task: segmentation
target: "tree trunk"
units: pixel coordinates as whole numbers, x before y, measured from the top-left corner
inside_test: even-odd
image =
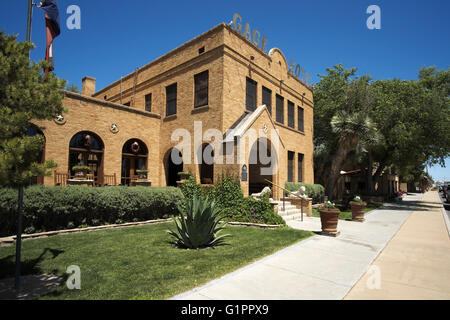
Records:
[[[367,193],[370,195],[374,194],[375,190],[373,182],[373,159],[371,151],[369,149],[368,156],[368,169],[366,174],[367,180]]]
[[[376,185],[379,181],[379,179],[384,169],[384,164],[380,163],[380,164],[377,170],[373,176],[372,179],[372,186],[371,186],[373,189],[375,194],[375,187]]]
[[[333,194],[336,182],[339,177],[342,166],[349,152],[357,145],[358,139],[355,135],[354,137],[349,137],[345,139],[341,139],[338,150],[336,154],[333,158],[330,171],[329,180],[327,190],[328,199],[331,200],[333,199]]]
[[[24,190],[23,186],[20,186],[18,192],[18,225],[16,241],[16,258],[15,281],[15,288],[17,293],[19,292],[20,288],[20,283],[21,263],[21,243],[22,237],[21,239],[22,231],[22,218],[23,198],[23,194]]]

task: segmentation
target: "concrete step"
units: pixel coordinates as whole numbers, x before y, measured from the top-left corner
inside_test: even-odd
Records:
[[[301,213],[301,210],[297,209],[292,209],[290,210],[284,211],[280,211],[277,213],[281,216],[284,216],[296,214]]]
[[[301,219],[301,213],[297,213],[297,214],[288,215],[286,216],[282,216],[282,217],[285,221],[289,221],[299,219]],[[306,215],[304,212],[303,217],[306,217]]]
[[[279,207],[282,206],[283,206],[283,201],[272,201],[272,203],[274,203],[278,205]],[[285,201],[284,204],[287,205],[291,205],[291,202],[289,201]]]
[[[279,206],[278,209],[278,211],[284,211],[298,208],[294,205],[286,205],[283,207],[284,206]]]

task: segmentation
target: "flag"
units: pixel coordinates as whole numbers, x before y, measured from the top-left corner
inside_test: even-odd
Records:
[[[46,53],[45,60],[50,62],[50,68],[45,70],[45,74],[50,71],[54,70],[53,42],[53,41],[60,33],[60,25],[59,12],[57,4],[57,0],[43,0],[40,8],[44,11],[45,15],[46,29]]]

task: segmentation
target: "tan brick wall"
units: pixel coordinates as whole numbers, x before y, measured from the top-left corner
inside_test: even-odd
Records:
[[[245,113],[246,76],[257,82],[257,105],[262,105],[262,85],[272,90],[272,120],[275,121],[275,93],[282,95],[285,100],[285,124],[276,124],[284,145],[280,145],[279,158],[279,169],[273,181],[283,187],[287,179],[287,151],[293,151],[296,155],[294,163],[294,182],[297,177],[297,153],[304,153],[304,182],[313,183],[313,112],[312,91],[299,81],[288,75],[286,59],[279,49],[271,51],[270,55],[264,54],[238,34],[229,25],[221,24],[143,67],[139,69],[136,88],[135,105],[130,107],[119,106],[120,100],[120,80],[94,94],[94,99],[71,94],[64,100],[64,107],[70,111],[65,115],[67,122],[63,127],[51,121],[41,122],[47,127],[44,131],[47,140],[46,159],[54,159],[59,165],[58,171],[68,171],[68,148],[70,140],[77,132],[85,130],[92,131],[101,137],[105,145],[104,164],[104,174],[116,174],[120,183],[122,145],[131,138],[141,139],[149,149],[148,166],[150,170],[149,176],[153,186],[166,186],[166,168],[165,157],[168,151],[179,143],[171,141],[172,133],[177,129],[186,129],[191,135],[191,165],[184,165],[184,170],[191,171],[199,180],[200,166],[194,163],[194,121],[202,121],[202,134],[209,129],[218,129],[222,135]],[[194,109],[194,75],[209,69],[209,102],[207,107]],[[288,99],[295,104],[295,128],[297,128],[297,106],[304,108],[304,133],[287,127],[287,103]],[[177,115],[166,117],[166,86],[177,83]],[[122,103],[130,101],[134,90],[134,72],[122,80]],[[214,180],[217,181],[223,171],[231,171],[240,176],[241,164],[228,165],[214,164]],[[266,125],[272,130],[272,123],[267,113],[263,113],[251,127],[260,130]],[[145,112],[145,95],[152,93],[152,113]],[[113,122],[119,126],[120,132],[116,134],[110,133],[110,127]],[[248,182],[242,182],[243,189],[248,194]],[[45,183],[51,185],[54,178],[46,178]],[[205,52],[199,55],[198,48],[205,46]],[[113,103],[105,102],[104,96]]]
[[[51,121],[34,122],[38,125],[44,127],[43,132],[46,138],[45,159],[55,161],[58,165],[57,172],[68,172],[68,166],[70,141],[75,134],[81,131],[90,131],[98,135],[104,143],[104,174],[109,175],[116,174],[117,182],[120,184],[122,152],[123,145],[130,139],[136,138],[142,140],[146,145],[149,151],[148,162],[149,178],[155,186],[160,184],[159,160],[159,131],[160,119],[120,110],[85,99],[81,100],[76,98],[75,94],[70,94],[71,97],[66,97],[63,102],[64,108],[68,110],[64,115],[66,122],[63,126]],[[114,122],[118,127],[120,132],[113,134],[109,129]],[[45,185],[53,185],[54,177],[45,177]]]

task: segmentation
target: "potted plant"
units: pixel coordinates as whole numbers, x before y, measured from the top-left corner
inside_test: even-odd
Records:
[[[87,173],[90,172],[90,168],[88,166],[82,165],[75,165],[77,166],[73,166],[72,169],[75,173],[74,179],[81,180],[85,180],[87,177]]]
[[[189,179],[189,176],[190,178],[192,174],[189,172],[184,171],[182,172],[178,172],[178,176],[180,177],[180,181],[183,181]]]
[[[330,202],[329,200],[319,207],[319,211],[321,220],[322,230],[323,233],[329,233],[336,234],[337,232],[338,218],[340,213],[340,209],[336,208],[335,204]]]
[[[143,169],[139,169],[135,171],[138,175],[139,179],[143,180],[147,180],[147,178],[149,170]]]
[[[398,191],[396,194],[396,198],[395,198],[397,202],[399,202],[403,200],[403,195],[404,195],[402,191]]]
[[[352,220],[355,221],[363,222],[364,220],[365,209],[367,205],[367,203],[362,200],[359,196],[356,196],[350,203],[351,208],[352,212]]]

